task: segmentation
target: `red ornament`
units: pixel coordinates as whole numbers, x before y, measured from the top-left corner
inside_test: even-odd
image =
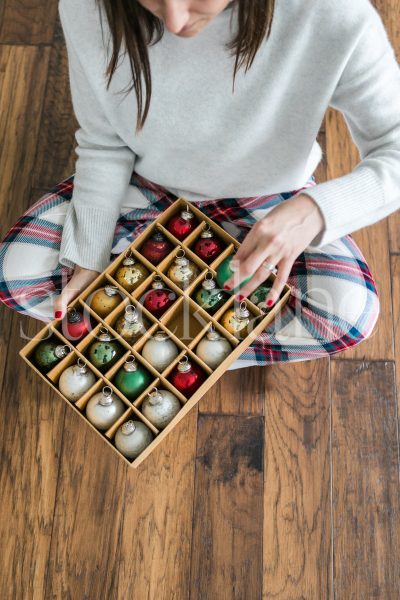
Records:
[[[164,283],[162,279],[159,275],[155,275],[152,285],[153,289],[147,292],[142,298],[144,307],[158,319],[173,303],[177,298],[177,294],[168,288],[164,287]]]
[[[167,223],[167,228],[175,237],[181,241],[195,228],[197,223],[192,212],[191,212],[187,206],[187,209],[182,211],[178,214],[173,216]]]
[[[84,336],[88,334],[91,329],[91,321],[89,315],[83,316],[83,314],[74,307],[67,308],[67,313],[62,322],[62,333],[69,341],[73,342],[77,342],[81,340]]]
[[[173,249],[173,245],[165,236],[161,231],[156,231],[144,242],[140,249],[141,254],[154,265],[158,265],[172,250]]]
[[[172,370],[168,378],[171,382],[186,398],[190,398],[206,379],[207,375],[196,363],[190,363],[187,356],[183,356],[176,366]]]
[[[194,246],[194,251],[197,256],[202,259],[205,263],[209,264],[221,253],[224,248],[223,242],[217,237],[214,234],[208,224],[196,242]]]

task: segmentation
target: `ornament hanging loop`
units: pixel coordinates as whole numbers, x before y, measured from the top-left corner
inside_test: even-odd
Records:
[[[176,258],[181,259],[185,257],[185,250],[181,247],[180,247],[176,254]]]

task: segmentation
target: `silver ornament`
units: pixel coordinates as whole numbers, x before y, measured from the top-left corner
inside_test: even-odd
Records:
[[[154,388],[143,401],[140,409],[147,419],[159,429],[164,429],[179,411],[180,411],[181,405],[177,397],[168,390]]]
[[[110,428],[125,411],[127,407],[121,400],[112,390],[109,386],[104,386],[100,392],[91,397],[86,406],[86,415],[89,421],[98,429],[104,431]]]
[[[77,363],[64,370],[61,374],[58,382],[58,386],[62,394],[70,401],[75,402],[82,397],[85,392],[95,383],[96,378],[92,371],[88,368],[86,363],[80,358],[78,358]]]
[[[154,436],[152,432],[143,422],[135,420],[129,420],[121,425],[117,430],[114,440],[116,448],[127,458],[135,458],[151,443],[154,438]]]
[[[179,352],[175,343],[169,338],[167,333],[162,330],[158,330],[144,345],[142,351],[142,356],[156,369],[161,373],[175,358]]]
[[[233,349],[229,341],[225,337],[221,335],[211,325],[210,329],[197,345],[195,352],[198,357],[212,369],[216,369],[229,355]]]

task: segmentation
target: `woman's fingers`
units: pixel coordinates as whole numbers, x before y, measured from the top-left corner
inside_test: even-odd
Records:
[[[271,273],[271,271],[261,264],[251,277],[238,291],[236,296],[239,301],[247,297],[267,279]]]
[[[81,292],[99,275],[98,271],[77,267],[69,282],[66,284],[61,293],[54,301],[53,308],[55,318],[62,318],[66,312],[68,304]]]
[[[294,261],[292,258],[285,257],[277,263],[277,272],[272,286],[264,301],[266,302],[269,307],[272,307],[280,297],[286,283],[287,283]],[[261,266],[254,275],[240,290],[237,295],[237,300],[242,300],[255,290],[260,285],[266,280],[270,272],[268,270]]]

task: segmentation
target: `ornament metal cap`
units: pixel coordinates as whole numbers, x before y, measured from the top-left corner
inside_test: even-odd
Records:
[[[137,310],[135,306],[131,304],[128,304],[125,308],[125,320],[129,322],[130,323],[135,323],[139,321],[139,315]]]
[[[108,386],[104,386],[102,389],[102,396],[100,396],[98,403],[103,406],[107,406],[113,403],[113,393],[112,389]]]
[[[177,368],[179,372],[188,372],[191,368],[191,364],[189,361],[188,357],[186,355],[182,357],[178,362]]]
[[[209,330],[208,330],[206,335],[207,339],[211,341],[215,341],[221,339],[221,335],[216,331],[214,326],[211,323]]]
[[[165,341],[169,339],[168,333],[162,330],[157,330],[154,335],[153,338],[158,341]]]
[[[136,429],[136,427],[133,420],[129,420],[121,425],[121,433],[125,435],[131,435]]]
[[[154,387],[153,390],[148,393],[149,399],[149,403],[153,406],[161,403],[163,399],[164,398],[162,394],[158,389],[159,388]]]
[[[99,329],[100,334],[98,335],[98,339],[102,341],[111,341],[112,337],[109,331],[105,326],[101,326]]]
[[[162,240],[163,242],[166,238],[166,237],[162,231],[158,229],[156,229],[153,233],[151,237],[152,240],[161,242]]]
[[[193,217],[194,219],[194,214],[190,211],[189,206],[187,203],[186,208],[187,209],[182,210],[180,216],[185,220],[191,220]]]
[[[189,260],[185,257],[185,250],[182,248],[180,248],[176,254],[175,263],[181,266],[185,267],[189,264]],[[180,256],[179,253],[182,253]]]
[[[249,317],[250,316],[250,312],[247,307],[245,301],[242,301],[239,306],[235,311],[235,315],[236,315],[238,319],[244,319]]]
[[[117,286],[107,285],[104,287],[104,291],[106,295],[110,296],[110,297],[115,295],[120,292]]]
[[[153,278],[152,287],[154,289],[162,289],[164,288],[164,284],[163,280],[160,275],[156,274]]]
[[[205,276],[205,278],[202,283],[202,287],[207,290],[210,290],[215,288],[216,287],[216,283],[211,272],[209,271],[208,271]]]
[[[78,322],[81,320],[82,316],[76,309],[75,307],[68,307],[67,310],[67,319],[68,323],[73,323]]]
[[[77,361],[77,364],[79,371],[80,374],[85,374],[88,370],[87,363],[85,362],[79,357]]]
[[[65,357],[68,353],[72,351],[72,347],[71,347],[67,345],[57,345],[54,351],[54,352],[57,357],[57,358],[61,358]]]
[[[270,307],[268,307],[265,301],[262,301],[257,304],[257,307],[264,312],[269,312],[271,310]]]
[[[203,230],[200,235],[201,238],[213,238],[214,236],[214,234],[209,224],[205,222],[205,226]]]
[[[123,366],[124,370],[128,372],[132,372],[137,370],[136,358],[133,354],[128,356]]]

